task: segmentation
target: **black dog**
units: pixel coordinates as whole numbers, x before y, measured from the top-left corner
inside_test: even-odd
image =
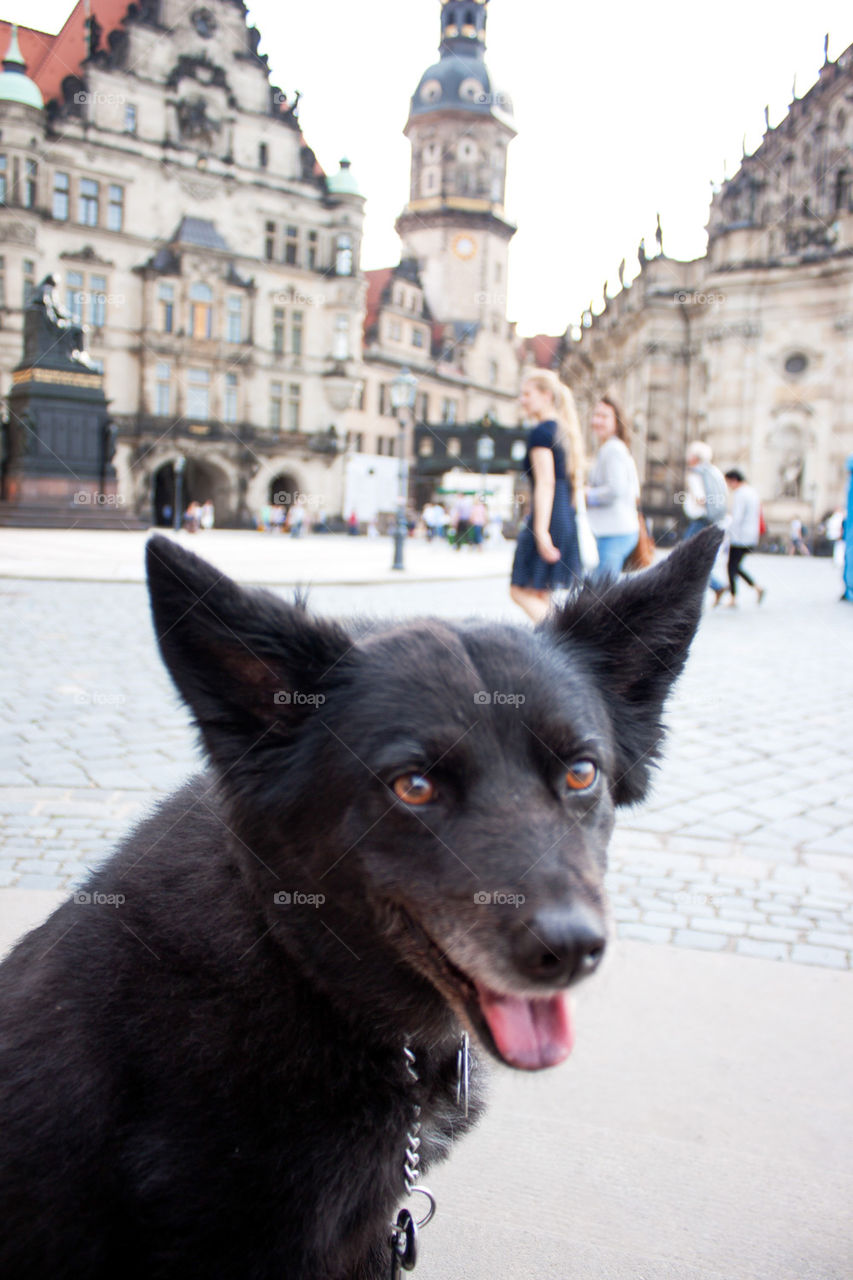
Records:
[[[659,743],[663,702],[687,655],[719,536],[709,531],[682,546],[660,567],[598,593],[588,586],[539,630],[428,619],[353,634],[267,592],[242,590],[207,564],[160,537],[149,542],[149,577],[155,624],[165,662],[199,726],[213,768],[164,803],[73,898],[19,944],[1,970],[0,1269],[3,1280],[377,1280],[390,1270],[389,1233],[420,1132],[422,1167],[443,1154],[477,1114],[477,1063],[473,1054],[470,1116],[457,1099],[458,1055],[463,1029],[489,1054],[517,1068],[540,1069],[563,1060],[572,1046],[567,987],[595,969],[605,945],[603,870],[616,807],[642,798]]]

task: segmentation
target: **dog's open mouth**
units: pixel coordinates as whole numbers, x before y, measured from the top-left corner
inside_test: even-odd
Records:
[[[513,1068],[534,1071],[557,1065],[568,1057],[573,1047],[573,1031],[571,997],[565,990],[538,997],[521,996],[499,992],[465,973],[452,962],[447,953],[406,910],[401,910],[409,930],[422,941],[422,951],[431,980],[457,1009],[461,1006],[476,1035],[493,1055]]]
[[[499,1056],[512,1067],[527,1070],[537,1070],[556,1065],[569,1056],[573,1045],[573,1028],[569,993],[565,991],[537,998],[529,998],[498,993],[476,982],[479,1011],[486,1023]]]

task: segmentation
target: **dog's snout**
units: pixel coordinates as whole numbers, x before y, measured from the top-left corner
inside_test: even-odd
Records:
[[[599,965],[605,950],[606,940],[603,922],[591,908],[577,903],[568,907],[542,909],[523,922],[514,939],[513,958],[520,973],[530,980],[556,985],[568,985],[592,974]]]

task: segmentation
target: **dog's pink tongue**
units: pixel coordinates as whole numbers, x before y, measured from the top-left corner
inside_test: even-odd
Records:
[[[479,1003],[500,1054],[509,1065],[520,1069],[537,1070],[559,1064],[570,1054],[573,1043],[573,1030],[568,993],[562,993],[539,999],[526,999],[500,994],[478,985]]]

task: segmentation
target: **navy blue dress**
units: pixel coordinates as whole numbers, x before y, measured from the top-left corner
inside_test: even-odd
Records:
[[[511,577],[511,584],[538,590],[552,590],[571,586],[583,576],[577,534],[575,514],[571,499],[571,482],[567,474],[564,450],[557,440],[557,424],[552,419],[538,424],[529,432],[524,474],[532,481],[531,450],[538,447],[550,448],[554,459],[555,481],[554,499],[550,525],[550,537],[562,555],[559,561],[549,565],[538,553],[532,528],[533,508],[519,532]]]

